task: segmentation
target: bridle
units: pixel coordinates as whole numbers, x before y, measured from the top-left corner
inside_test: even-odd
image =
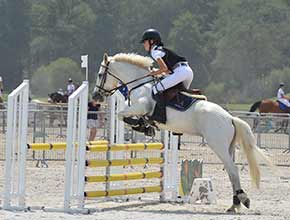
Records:
[[[120,78],[116,76],[111,72],[110,73],[109,66],[110,62],[109,61],[106,65],[102,64],[100,65],[105,68],[104,72],[102,73],[103,75],[101,82],[99,86],[98,85],[94,86],[96,87],[100,90],[101,90],[100,94],[105,96],[109,96],[113,95],[116,91],[127,86],[128,85],[138,81],[144,79],[148,77],[153,77],[149,75],[147,75],[143,76],[128,82],[123,82]],[[104,88],[105,82],[106,84],[107,76],[109,75],[116,79],[120,82],[121,82],[121,85],[115,87],[115,88],[108,90]],[[141,84],[142,85],[136,86],[138,87],[150,82],[154,81],[154,79],[152,79],[146,82]],[[100,74],[101,76],[101,73]]]
[[[119,78],[113,74],[109,71],[109,66],[110,62],[108,62],[107,65],[101,64],[101,67],[105,68],[104,72],[102,73],[97,74],[100,75],[102,74],[103,76],[101,80],[101,82],[99,86],[98,85],[94,86],[96,87],[100,90],[101,90],[100,94],[106,96],[110,96],[114,94],[117,90],[123,87],[123,81]],[[106,82],[107,78],[108,74],[109,75],[115,78],[119,81],[121,82],[121,86],[119,86],[110,90],[105,89],[104,86]]]

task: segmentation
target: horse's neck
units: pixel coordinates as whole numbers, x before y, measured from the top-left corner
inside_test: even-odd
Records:
[[[125,83],[132,81],[148,74],[149,70],[144,69],[134,65],[127,63],[119,62],[115,62],[114,65],[115,71],[117,74],[118,78],[119,78]],[[150,81],[151,78],[150,77],[146,77],[146,78],[138,80],[139,81],[133,82],[127,85],[128,89],[131,90],[131,89],[147,82]]]

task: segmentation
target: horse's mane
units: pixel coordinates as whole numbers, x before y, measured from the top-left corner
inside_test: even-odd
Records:
[[[142,68],[147,69],[151,66],[152,66],[153,60],[149,57],[147,57],[132,53],[118,53],[112,57],[112,59],[118,62],[125,62],[138,66]]]

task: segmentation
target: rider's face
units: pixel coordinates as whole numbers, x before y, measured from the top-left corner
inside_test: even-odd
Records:
[[[150,49],[150,45],[149,40],[145,40],[143,43],[144,49],[147,51],[151,50]]]

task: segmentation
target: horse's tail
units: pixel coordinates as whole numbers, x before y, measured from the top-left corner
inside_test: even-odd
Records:
[[[246,156],[249,166],[250,175],[253,182],[256,186],[258,189],[259,187],[261,177],[258,163],[257,158],[258,157],[264,160],[267,164],[268,165],[275,170],[274,166],[268,157],[264,154],[262,150],[257,147],[255,143],[255,138],[253,133],[249,125],[244,121],[236,117],[233,117],[233,123],[235,127],[235,137],[234,142],[239,144],[242,148]]]
[[[252,106],[251,105],[250,112],[254,112],[258,109],[256,108],[259,108],[262,102],[263,101],[259,101],[255,102]]]

